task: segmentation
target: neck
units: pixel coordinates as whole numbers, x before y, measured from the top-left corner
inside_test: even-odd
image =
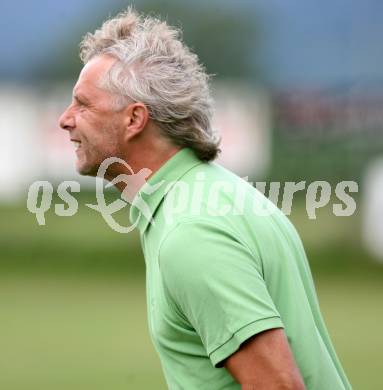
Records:
[[[182,148],[180,147],[170,146],[172,147],[165,148],[161,150],[149,148],[145,149],[140,149],[139,153],[133,154],[127,161],[130,166],[135,173],[139,172],[143,168],[149,169],[151,172],[147,178],[151,177],[155,172],[159,170],[162,165],[164,164],[174,155]]]
[[[130,158],[124,158],[128,165],[127,167],[119,163],[117,168],[106,177],[107,180],[112,181],[115,186],[120,192],[124,192],[128,185],[132,185],[133,183],[129,180],[123,180],[119,181],[115,180],[120,175],[128,175],[132,178],[133,177],[132,170],[136,176],[139,172],[146,181],[168,161],[173,156],[182,148],[171,144],[167,141],[157,139],[153,142],[143,145],[144,144],[131,145],[131,147],[128,154]],[[143,186],[144,180],[135,180],[134,193],[138,192],[141,187],[140,182]]]

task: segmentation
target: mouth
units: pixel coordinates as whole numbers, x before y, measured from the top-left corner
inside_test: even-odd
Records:
[[[81,142],[77,140],[71,139],[71,141],[74,146],[76,151],[80,148],[81,144]]]

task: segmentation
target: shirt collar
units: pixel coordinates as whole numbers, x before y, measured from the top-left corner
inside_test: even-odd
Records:
[[[196,155],[192,149],[186,147],[180,150],[162,165],[146,182],[137,193],[131,205],[129,218],[132,225],[136,224],[141,234],[143,234],[148,226],[154,220],[149,220],[155,213],[159,205],[166,194],[175,183],[187,172],[194,167],[203,163]]]

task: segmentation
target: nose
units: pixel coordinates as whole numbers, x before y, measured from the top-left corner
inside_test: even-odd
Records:
[[[70,131],[71,130],[75,128],[75,118],[72,112],[71,111],[71,106],[69,106],[62,114],[59,119],[59,125],[62,129]]]

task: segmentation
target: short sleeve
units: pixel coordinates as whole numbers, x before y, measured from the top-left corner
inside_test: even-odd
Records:
[[[239,349],[240,345],[250,337],[265,330],[284,327],[279,314],[269,294],[261,271],[262,267],[258,256],[250,251],[239,239],[227,230],[209,221],[188,221],[178,225],[166,236],[160,248],[159,259],[161,273],[165,289],[178,309],[199,335],[208,355],[214,366],[219,367],[221,362]]]

